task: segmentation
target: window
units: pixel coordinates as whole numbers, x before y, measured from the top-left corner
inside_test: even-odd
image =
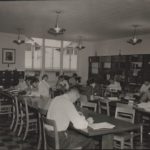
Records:
[[[27,43],[29,43],[26,51],[25,52],[25,68],[28,69],[41,69],[42,63],[42,48],[43,48],[42,46],[43,40],[39,38],[32,38],[32,40],[31,41],[27,41]]]
[[[45,39],[45,69],[49,69],[58,70],[60,69],[60,53],[61,45],[61,41],[57,40]]]
[[[76,70],[77,68],[77,55],[76,50],[72,47],[68,47],[64,49],[63,58],[63,69],[66,70]]]
[[[36,50],[34,49],[34,51],[33,51],[33,67],[34,69],[41,69],[42,66],[42,50],[41,49]],[[34,47],[35,48],[35,47]]]
[[[32,51],[25,51],[25,68],[27,69],[31,69],[32,67]]]
[[[62,61],[63,63],[61,65],[61,42],[62,41],[58,40],[45,39],[45,44],[44,42],[45,50],[45,69],[48,70],[60,70],[62,65],[62,68],[65,70],[69,70],[69,71],[73,70],[73,71],[77,69],[77,53],[73,47],[75,47],[73,42],[69,41],[63,41],[63,52]],[[41,69],[42,65],[42,60],[43,40],[39,38],[32,38],[32,44],[30,41],[30,45],[32,45],[29,51],[29,47],[25,52],[25,68],[28,69],[37,69],[37,70]]]

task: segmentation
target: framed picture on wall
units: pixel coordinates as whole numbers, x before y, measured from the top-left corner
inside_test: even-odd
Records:
[[[2,48],[2,63],[5,64],[15,64],[15,60],[16,50],[14,49]]]

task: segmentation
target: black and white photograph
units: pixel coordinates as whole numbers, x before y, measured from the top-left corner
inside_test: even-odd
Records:
[[[129,149],[138,150],[150,149],[150,0],[0,0],[0,150],[64,150],[68,149],[87,150]]]
[[[2,48],[2,63],[5,64],[14,64],[15,62],[15,49],[12,49]]]

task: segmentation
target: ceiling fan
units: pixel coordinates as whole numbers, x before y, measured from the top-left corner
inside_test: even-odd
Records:
[[[13,40],[13,44],[14,43],[18,45],[24,44],[25,42],[25,40],[21,40],[20,37],[21,32],[21,28],[16,29],[18,30],[18,38],[15,40]]]
[[[57,14],[55,27],[49,29],[48,32],[50,34],[56,35],[60,35],[64,33],[66,30],[67,29],[61,28],[59,27],[58,22],[59,16],[61,13],[61,11],[56,11],[56,15]]]
[[[82,50],[86,47],[82,45],[82,37],[80,35],[78,44],[76,48],[79,50]]]
[[[133,33],[133,37],[127,41],[127,43],[134,45],[138,44],[142,42],[142,39],[137,38],[137,35],[136,34],[138,25],[133,25],[134,29]]]

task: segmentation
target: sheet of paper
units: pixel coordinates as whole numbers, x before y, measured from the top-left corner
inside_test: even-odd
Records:
[[[116,126],[112,124],[107,122],[103,122],[101,123],[94,123],[89,125],[89,127],[91,127],[93,129],[111,129],[115,127]]]

